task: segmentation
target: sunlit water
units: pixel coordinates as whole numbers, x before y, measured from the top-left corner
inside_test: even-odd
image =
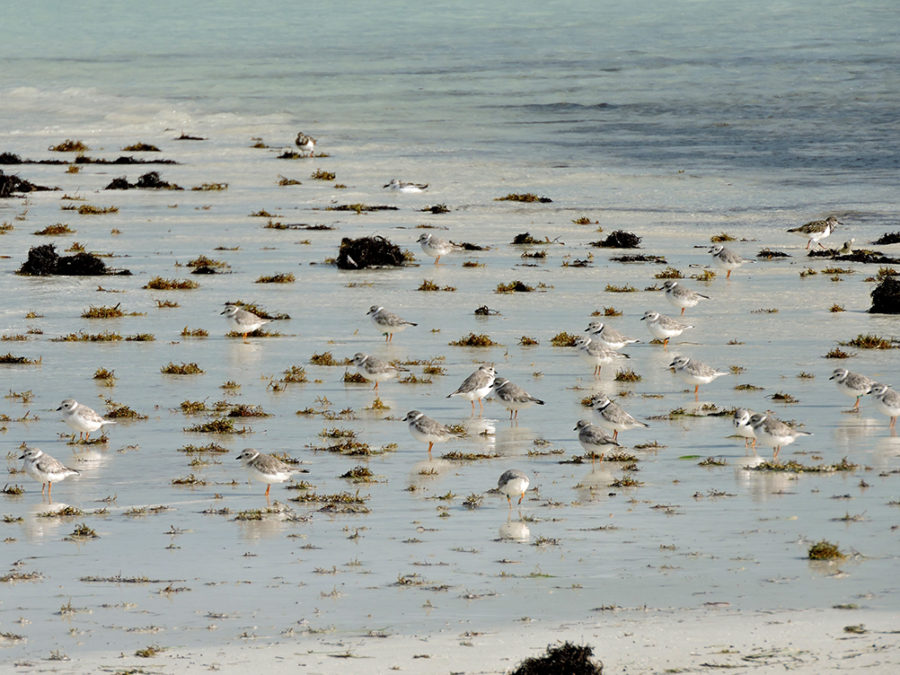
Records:
[[[305,16],[277,3],[255,20],[219,3],[204,24],[156,2],[143,21],[113,14],[101,46],[85,54],[78,31],[58,32],[59,40],[34,42],[35,25],[85,25],[101,6],[47,10],[37,3],[0,29],[4,59],[14,64],[0,76],[0,149],[35,159],[58,157],[46,148],[69,137],[87,142],[92,157],[115,158],[131,142],[155,143],[178,166],[85,166],[75,175],[56,165],[2,167],[36,183],[62,188],[0,203],[0,219],[15,228],[3,236],[3,335],[40,331],[1,350],[42,361],[39,366],[3,366],[9,393],[32,391],[32,401],[3,400],[5,422],[9,468],[20,468],[18,444],[36,445],[82,473],[54,487],[54,502],[86,510],[81,518],[46,518],[37,485],[21,473],[8,478],[28,492],[3,499],[6,571],[41,573],[41,579],[3,584],[2,630],[29,638],[6,649],[9,660],[110,649],[128,652],[151,643],[173,647],[275,637],[290,629],[408,632],[485,627],[521,619],[588,618],[597,607],[692,607],[725,602],[736,608],[804,608],[846,603],[887,610],[897,605],[895,526],[899,443],[868,400],[857,415],[827,378],[837,364],[898,385],[895,352],[857,350],[850,361],[825,360],[824,353],[858,334],[898,335],[896,318],[866,314],[875,267],[839,263],[854,274],[799,276],[834,264],[802,257],[804,242],[783,230],[833,211],[846,223],[831,240],[855,238],[857,247],[897,227],[897,66],[888,4],[851,10],[836,6],[755,10],[727,2],[679,10],[578,6],[562,12],[525,4],[517,15],[439,7],[426,17],[385,5],[357,7],[353,32],[330,7]],[[619,438],[638,459],[635,488],[609,488],[622,467],[559,464],[582,451],[571,428],[590,413],[580,400],[602,389],[642,420],[693,405],[693,395],[665,368],[677,352],[745,371],[700,388],[701,402],[772,410],[813,432],[783,452],[807,465],[850,459],[859,470],[829,475],[757,473],[727,417],[661,419]],[[638,319],[647,309],[676,313],[652,287],[663,265],[615,263],[588,243],[619,227],[643,236],[642,248],[690,276],[708,265],[709,236],[724,231],[746,239],[731,245],[747,258],[766,245],[791,253],[787,260],[756,263],[706,284],[684,281],[712,298],[686,314],[695,327],[663,352]],[[238,522],[238,512],[266,507],[262,484],[249,484],[235,457],[244,446],[298,457],[317,493],[360,492],[370,514],[333,515],[287,500],[297,493],[274,485],[272,498],[294,514]],[[627,350],[640,383],[616,384],[612,367],[598,383],[574,350],[549,345],[558,332],[581,333],[594,312],[610,305],[624,313],[609,323],[644,341]],[[369,386],[343,384],[344,367],[310,366],[309,357],[328,350],[339,360],[361,350],[401,360],[442,358],[446,373],[427,384],[379,386],[387,411],[373,411]],[[31,247],[49,241],[31,233],[59,221],[78,231],[52,240],[61,252],[76,240],[133,277],[27,278],[13,275]],[[545,401],[511,424],[496,402],[472,417],[467,401],[444,398],[483,360]],[[55,409],[69,395],[102,411],[107,397],[149,417],[109,428],[107,445],[73,447]],[[347,273],[328,265],[342,237],[381,234],[415,254],[419,267]],[[223,400],[261,406],[271,417],[246,420],[247,435],[209,437],[183,430],[209,418],[181,414],[182,400]],[[222,303],[240,298],[292,317],[271,326],[282,338],[226,339]],[[431,463],[399,419],[412,408],[468,429],[466,438],[437,446]],[[330,428],[351,429],[374,449],[396,442],[398,449],[366,460],[310,450]],[[435,268],[414,243],[423,223],[454,239],[491,246],[478,254],[450,254]],[[530,473],[535,490],[511,513],[499,495],[484,494],[512,466]],[[385,344],[364,315],[371,304],[382,304],[419,324]],[[185,192],[102,191],[111,178],[153,170]],[[69,343],[52,340],[73,332],[154,333],[154,343]],[[291,161],[274,159],[300,129],[318,137],[324,158]],[[808,545],[824,537],[855,556],[837,566],[806,561]],[[201,254],[228,262],[230,274],[195,277],[182,265]],[[332,231],[278,231],[249,215],[263,208],[282,222],[332,225]],[[60,210],[64,193],[119,212],[91,217]],[[197,290],[161,292],[141,289],[154,276],[197,279]],[[230,449],[198,467],[179,448],[213,441]],[[393,176],[432,184],[423,195],[396,195],[380,189]],[[292,365],[305,366],[310,380],[277,393],[268,385]],[[469,332],[486,333],[503,346],[476,351],[447,345]],[[82,310],[119,303],[134,316],[113,320],[81,320]],[[399,210],[360,215],[325,210],[332,204],[359,203],[395,205]],[[517,280],[548,287],[530,294],[495,295],[496,284]],[[338,477],[360,463],[371,468],[379,482],[358,486]],[[204,375],[170,377],[159,372],[166,363],[197,362]],[[353,419],[333,421],[294,414],[304,408],[354,411]],[[524,205],[494,200],[510,192],[536,192],[554,202]],[[449,450],[500,455],[465,464],[438,459]],[[523,249],[508,243],[525,230],[556,243]],[[64,540],[83,521],[100,537],[82,544]],[[292,272],[294,285],[255,284],[261,275]],[[142,585],[84,581],[117,575],[150,579]],[[99,367],[116,371],[113,389],[91,380]],[[223,193],[189,190],[211,181],[229,184]],[[424,278],[456,292],[419,293]],[[194,488],[172,485],[191,473],[207,483]],[[209,338],[182,339],[184,327],[207,329]],[[335,182],[312,180],[316,168],[336,172]],[[501,314],[481,319],[472,312],[485,303]],[[800,402],[786,406],[767,397],[788,392]],[[449,214],[427,215],[420,208],[447,203]],[[485,496],[479,509],[462,506],[471,493]],[[710,455],[726,460],[721,468],[696,465]],[[635,293],[607,293],[606,284],[636,287]],[[664,446],[654,452],[629,448],[652,440]],[[279,175],[299,179],[300,186],[278,187]],[[208,141],[172,141],[182,130]],[[230,379],[242,385],[233,395],[219,387]],[[588,268],[563,265],[594,255]],[[520,257],[541,248],[543,261]],[[168,509],[128,516],[144,506]]]

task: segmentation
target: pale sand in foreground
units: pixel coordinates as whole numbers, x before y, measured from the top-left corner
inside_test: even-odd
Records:
[[[161,673],[246,672],[326,674],[337,673],[458,673],[466,675],[508,673],[527,657],[542,655],[547,646],[564,641],[592,645],[607,674],[691,673],[720,671],[766,673],[770,672],[817,673],[845,672],[900,673],[900,613],[830,609],[826,610],[738,612],[727,608],[705,608],[701,610],[623,610],[599,613],[596,621],[546,625],[539,622],[510,626],[496,632],[450,633],[416,636],[393,635],[385,637],[322,635],[297,635],[266,644],[247,640],[246,644],[198,649],[170,647],[154,658],[139,658],[133,655],[98,653],[67,663],[44,661],[17,664],[16,672],[86,673],[128,671]]]

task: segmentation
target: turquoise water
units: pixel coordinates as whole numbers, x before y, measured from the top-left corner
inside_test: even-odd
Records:
[[[3,347],[42,362],[39,367],[4,366],[10,392],[32,391],[30,404],[3,398],[0,409],[14,420],[31,411],[34,422],[9,422],[3,439],[13,471],[24,440],[80,468],[82,476],[54,487],[56,501],[109,512],[63,521],[45,518],[34,482],[16,473],[27,494],[2,499],[4,537],[3,568],[40,572],[43,579],[4,587],[1,629],[29,637],[10,648],[11,658],[44,659],[49,653],[239,642],[247,632],[272,641],[289,629],[402,632],[485,629],[521,618],[584,619],[599,605],[692,607],[726,601],[736,608],[817,607],[849,602],[876,609],[896,608],[895,551],[898,440],[866,400],[860,416],[840,413],[849,404],[826,379],[835,363],[821,357],[838,342],[862,333],[899,334],[896,318],[867,314],[872,266],[853,265],[841,282],[798,272],[833,264],[803,258],[803,242],[783,230],[834,210],[846,224],[830,241],[855,237],[859,246],[897,227],[898,38],[893,3],[517,3],[515,11],[478,4],[323,3],[312,7],[286,3],[151,3],[134,13],[100,3],[29,3],[0,26],[0,149],[40,160],[65,137],[84,140],[91,156],[116,157],[127,143],[154,142],[179,165],[162,167],[26,166],[3,168],[120,212],[93,218],[60,211],[60,192],[0,202],[0,220],[15,226],[2,240],[3,335],[43,331]],[[642,420],[691,404],[692,395],[665,369],[672,355],[644,342],[628,351],[641,383],[592,382],[588,365],[548,340],[561,330],[580,333],[598,308],[617,306],[616,328],[646,340],[640,317],[647,308],[674,313],[657,292],[610,293],[606,284],[651,287],[660,266],[609,263],[611,253],[588,246],[603,235],[571,221],[581,216],[640,234],[645,253],[662,255],[689,276],[709,264],[704,247],[715,232],[730,231],[745,258],[767,245],[791,252],[791,259],[751,265],[708,284],[686,281],[713,298],[687,315],[696,326],[677,349],[717,366],[747,369],[700,391],[720,406],[774,407],[815,434],[788,449],[804,463],[856,461],[853,474],[788,476],[753,474],[725,419],[653,420],[651,431],[622,434],[627,445],[656,440],[665,448],[638,454],[640,488],[610,489],[620,470],[557,463],[581,452],[572,429],[591,390],[612,391]],[[248,486],[234,458],[245,445],[298,456],[321,493],[356,489],[339,476],[362,461],[315,451],[320,431],[348,427],[375,448],[397,442],[398,450],[367,461],[382,481],[359,489],[370,499],[371,515],[328,515],[292,503],[298,520],[235,521],[236,512],[265,506],[260,485]],[[29,279],[13,275],[30,247],[47,242],[32,231],[65,221],[78,233],[53,240],[62,251],[75,239],[135,273],[130,279]],[[388,412],[372,412],[369,387],[342,384],[343,369],[310,366],[309,357],[329,349],[339,360],[361,350],[400,360],[446,357],[447,374],[422,385],[381,385]],[[228,379],[242,384],[234,400],[263,407],[272,417],[248,421],[252,435],[217,438],[230,452],[193,466],[178,448],[212,440],[183,430],[201,419],[181,415],[180,401],[230,399],[219,387]],[[445,398],[482,359],[548,402],[510,426],[498,405],[471,419],[467,403]],[[107,397],[149,416],[111,429],[109,444],[85,451],[66,445],[55,407],[69,395],[102,410]],[[412,407],[467,428],[469,436],[448,449],[497,453],[501,460],[423,465],[425,454],[398,420]],[[348,274],[319,263],[335,255],[341,236],[384,234],[418,257],[419,267]],[[221,304],[239,297],[291,315],[283,338],[242,342],[225,338]],[[500,541],[509,514],[500,497],[484,494],[510,465],[528,471],[538,489],[511,518],[531,531],[526,542]],[[186,187],[227,181],[222,192],[110,193],[102,189],[113,177],[153,170]],[[153,276],[187,278],[186,262],[201,253],[230,263],[231,274],[200,278],[197,291],[158,293],[140,288]],[[452,254],[435,268],[414,244],[424,222],[450,237],[492,247],[479,255]],[[384,304],[420,324],[385,346],[364,315],[371,303]],[[824,536],[859,554],[839,568],[810,565],[804,558],[809,543]],[[79,344],[51,340],[76,331],[154,332],[153,343]],[[895,352],[859,352],[848,367],[898,385]],[[318,137],[323,158],[290,162],[273,159],[301,129]],[[543,262],[523,259],[510,240],[524,230],[557,240]],[[332,225],[335,231],[271,231],[249,214],[264,208],[283,221]],[[484,353],[446,345],[469,331],[486,332],[504,345]],[[295,363],[307,367],[312,381],[277,393],[267,385]],[[138,315],[108,322],[80,319],[84,308],[118,303]],[[296,416],[296,410],[325,403],[336,411],[353,407],[357,419],[334,421]],[[380,189],[393,176],[432,184],[423,195],[393,195]],[[399,210],[358,216],[325,209],[335,203],[395,204]],[[517,279],[550,287],[540,294],[496,295],[495,286]],[[198,362],[205,375],[172,379],[158,372],[166,362]],[[530,191],[553,197],[547,206],[496,202],[504,193]],[[80,545],[63,539],[83,518],[101,537]],[[85,582],[83,577],[120,575],[157,580],[135,585]],[[296,273],[296,285],[256,285],[259,275]],[[117,371],[112,391],[91,381],[98,366]],[[425,277],[457,291],[430,295],[415,290]],[[343,188],[309,178],[315,167],[334,171]],[[171,483],[191,472],[208,482],[191,490]],[[181,339],[184,326],[209,330],[206,340]],[[767,397],[786,390],[801,402],[785,407]],[[483,507],[469,511],[461,501],[471,493],[485,495]],[[471,314],[482,303],[502,312],[487,320]],[[135,507],[167,505],[161,514],[128,515]],[[445,202],[452,212],[434,217],[419,209]],[[705,456],[725,457],[725,467],[697,467]],[[199,143],[172,141],[182,131],[210,139]],[[300,187],[278,187],[279,174],[302,180]],[[416,572],[426,588],[396,584]],[[592,268],[563,266],[593,254]],[[524,334],[541,341],[534,349],[517,345]],[[65,603],[91,611],[58,616]],[[743,381],[763,387],[760,392],[736,392]],[[274,500],[294,495],[276,485]],[[249,148],[257,136],[273,147]]]

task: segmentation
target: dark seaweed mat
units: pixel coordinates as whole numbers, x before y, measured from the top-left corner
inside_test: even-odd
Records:
[[[400,248],[381,236],[355,238],[343,238],[340,245],[337,261],[337,266],[341,269],[351,270],[382,266],[402,266],[406,261]]]
[[[545,656],[527,658],[510,675],[602,675],[602,663],[595,663],[591,657],[593,653],[592,647],[585,645],[575,645],[567,641],[562,645],[554,647],[548,646]]]
[[[111,190],[142,189],[168,189],[181,190],[184,189],[174,184],[171,184],[161,179],[158,172],[153,171],[140,176],[136,183],[129,183],[126,177],[119,177],[112,180],[104,189]]]
[[[0,198],[6,198],[11,197],[13,193],[17,192],[24,193],[35,191],[47,191],[56,190],[59,188],[53,188],[37,185],[20,178],[16,175],[12,174],[7,175],[0,169]]]
[[[34,247],[29,250],[28,259],[20,268],[17,273],[21,275],[34,276],[62,275],[79,276],[89,276],[113,274],[124,275],[130,275],[131,271],[125,270],[110,271],[101,259],[89,253],[82,252],[71,256],[59,256],[53,243]]]
[[[873,303],[868,312],[872,313],[900,314],[900,281],[896,277],[888,276],[871,293]]]
[[[880,238],[873,241],[872,244],[875,245],[887,245],[896,243],[900,243],[900,232],[894,232],[892,233],[887,233],[883,234]]]
[[[638,248],[641,238],[635,234],[620,230],[617,230],[608,235],[603,241],[591,242],[591,246],[607,248]]]

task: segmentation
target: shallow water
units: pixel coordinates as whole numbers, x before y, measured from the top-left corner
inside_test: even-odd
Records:
[[[803,242],[784,230],[834,210],[846,224],[831,240],[855,237],[857,247],[897,227],[895,122],[878,111],[896,108],[893,61],[888,30],[871,4],[856,17],[853,37],[830,6],[815,27],[836,31],[834,50],[807,46],[807,33],[760,55],[782,23],[748,37],[754,58],[715,51],[718,36],[700,59],[686,34],[659,34],[666,21],[625,11],[609,53],[588,53],[589,9],[554,18],[533,7],[551,36],[534,43],[526,11],[517,29],[502,33],[479,69],[476,48],[502,17],[474,16],[453,59],[421,16],[387,27],[435,46],[430,59],[411,68],[404,51],[383,51],[392,34],[377,32],[316,52],[336,31],[311,32],[308,56],[259,48],[259,61],[210,48],[214,32],[188,38],[176,30],[171,47],[113,44],[81,65],[62,57],[76,48],[64,41],[40,57],[22,47],[30,32],[21,29],[19,75],[2,74],[1,149],[40,160],[64,138],[82,138],[93,156],[112,158],[129,142],[156,143],[178,166],[85,166],[75,175],[58,166],[3,167],[31,181],[63,189],[0,202],[0,219],[15,227],[2,237],[2,334],[42,333],[4,345],[14,354],[43,359],[40,366],[3,366],[9,392],[32,391],[32,402],[3,399],[5,422],[9,469],[20,468],[18,444],[36,445],[83,473],[54,487],[54,502],[107,513],[47,519],[35,483],[20,473],[8,478],[28,491],[3,501],[6,569],[42,574],[40,581],[5,583],[0,612],[3,631],[27,636],[4,651],[9,660],[46,658],[51,653],[224,643],[303,630],[418,632],[483,628],[520,619],[582,619],[601,606],[803,608],[849,603],[877,609],[897,608],[895,525],[900,442],[868,400],[857,415],[827,378],[837,364],[898,385],[895,353],[858,350],[848,362],[822,358],[837,343],[864,333],[898,335],[897,318],[866,314],[875,266],[839,263],[853,274],[799,277],[800,270],[833,266],[831,260],[803,258]],[[626,446],[657,440],[659,451],[637,451],[639,488],[610,488],[621,467],[559,464],[582,451],[571,427],[592,413],[579,402],[593,391],[606,391],[641,420],[693,405],[693,395],[665,368],[676,352],[745,371],[700,388],[701,402],[772,410],[813,432],[783,452],[805,463],[858,462],[857,472],[797,476],[746,471],[747,454],[726,418],[681,417],[620,435]],[[648,309],[676,314],[654,286],[662,265],[614,263],[588,243],[619,227],[643,236],[641,253],[661,255],[687,275],[703,271],[709,237],[724,230],[744,239],[731,245],[747,258],[766,246],[788,251],[792,258],[746,265],[726,280],[683,282],[712,297],[685,316],[695,326],[666,351],[652,344],[639,317]],[[237,522],[239,511],[266,507],[261,484],[249,485],[235,457],[244,446],[297,457],[318,492],[360,491],[371,514],[333,515],[286,500],[296,494],[276,485],[271,495],[295,515]],[[596,309],[621,309],[610,325],[645,341],[626,350],[640,383],[614,383],[612,368],[598,383],[574,350],[549,345],[559,331],[582,332]],[[344,368],[310,366],[310,355],[328,350],[339,360],[362,350],[390,359],[438,359],[448,372],[428,384],[379,386],[387,411],[372,411],[369,386],[343,384]],[[75,240],[135,274],[129,277],[35,279],[11,274],[43,239],[31,232],[64,221],[78,233],[51,239],[61,252]],[[472,418],[467,401],[444,398],[483,360],[545,401],[511,424],[496,402]],[[108,397],[149,417],[109,428],[106,446],[68,446],[55,407],[69,395],[101,411]],[[328,265],[342,237],[381,234],[415,254],[419,267],[347,273]],[[183,430],[207,417],[182,415],[181,401],[224,399],[262,407],[272,417],[247,420],[250,434],[212,438]],[[240,298],[293,317],[270,328],[286,336],[243,342],[225,337],[222,303]],[[436,447],[432,464],[399,419],[412,408],[468,430],[466,438]],[[187,188],[207,182],[228,182],[227,192],[103,192],[112,177],[154,171]],[[189,278],[185,263],[201,254],[227,261],[232,273],[197,277],[198,290],[159,292],[140,288],[152,277]],[[397,442],[397,450],[364,460],[311,450],[329,428],[351,429],[374,449]],[[424,223],[455,239],[491,246],[478,254],[450,254],[435,268],[414,243]],[[511,466],[530,473],[535,490],[512,513],[489,488]],[[364,314],[379,303],[420,324],[384,343]],[[300,128],[319,136],[324,159],[287,161],[274,158]],[[155,334],[153,343],[81,344],[51,340],[76,331]],[[808,563],[806,549],[823,537],[856,554],[839,566]],[[524,230],[556,241],[533,267],[509,241]],[[277,231],[248,215],[262,208],[284,222],[334,225],[333,231]],[[120,211],[87,217],[60,209],[63,192]],[[141,315],[108,321],[78,318],[87,306],[117,304]],[[199,467],[180,448],[214,440],[230,450]],[[275,392],[267,385],[291,365],[305,366],[311,382]],[[392,176],[432,183],[423,195],[393,195],[380,189]],[[725,114],[758,120],[749,140],[713,124]],[[330,204],[395,204],[400,210],[358,215],[325,210]],[[447,346],[469,332],[488,333],[501,347],[482,350]],[[307,407],[354,410],[354,419],[333,421],[294,414]],[[356,487],[338,476],[362,462],[381,482]],[[526,205],[494,200],[510,192],[537,192],[554,203]],[[202,376],[164,376],[159,369],[170,362],[197,362]],[[499,458],[465,463],[438,459],[446,451],[496,453]],[[705,6],[696,35],[715,35],[724,18]],[[517,279],[547,290],[499,296],[494,288]],[[795,91],[795,79],[818,71],[831,88]],[[137,76],[167,60],[178,66],[157,85]],[[79,544],[64,539],[82,521],[100,538]],[[254,284],[261,274],[295,273],[294,285]],[[99,386],[91,377],[100,366],[117,372],[115,388]],[[93,583],[83,578],[116,576],[149,578],[141,584]],[[316,167],[334,171],[345,189],[308,177]],[[832,79],[852,62],[861,85]],[[646,34],[659,37],[646,51],[624,49]],[[171,484],[192,473],[208,484],[191,488]],[[456,292],[419,293],[423,278]],[[470,494],[485,494],[481,508],[467,510],[461,502]],[[800,401],[787,407],[766,397],[787,391]],[[206,339],[182,339],[185,326],[209,330]],[[433,216],[420,208],[446,202],[452,212]],[[501,314],[479,319],[472,311],[485,303]],[[172,141],[182,131],[210,138],[203,142]],[[782,21],[795,27],[805,15],[783,10]],[[726,459],[723,467],[696,466],[709,455]],[[160,513],[126,515],[142,506],[166,506]],[[606,284],[637,287],[634,293],[607,293]],[[301,180],[301,186],[278,187],[279,174]],[[851,93],[873,82],[864,106]],[[299,63],[279,85],[278,66]],[[781,97],[814,97],[808,109]],[[541,341],[535,348],[517,345],[523,334]],[[229,379],[242,385],[234,395],[219,388]],[[764,387],[755,393],[733,390],[741,382]],[[583,215],[606,231],[571,223]],[[562,265],[593,256],[587,269]],[[721,77],[738,88],[724,98]],[[847,101],[860,103],[855,124]],[[273,148],[250,148],[258,136]],[[604,72],[600,60],[623,63]]]

